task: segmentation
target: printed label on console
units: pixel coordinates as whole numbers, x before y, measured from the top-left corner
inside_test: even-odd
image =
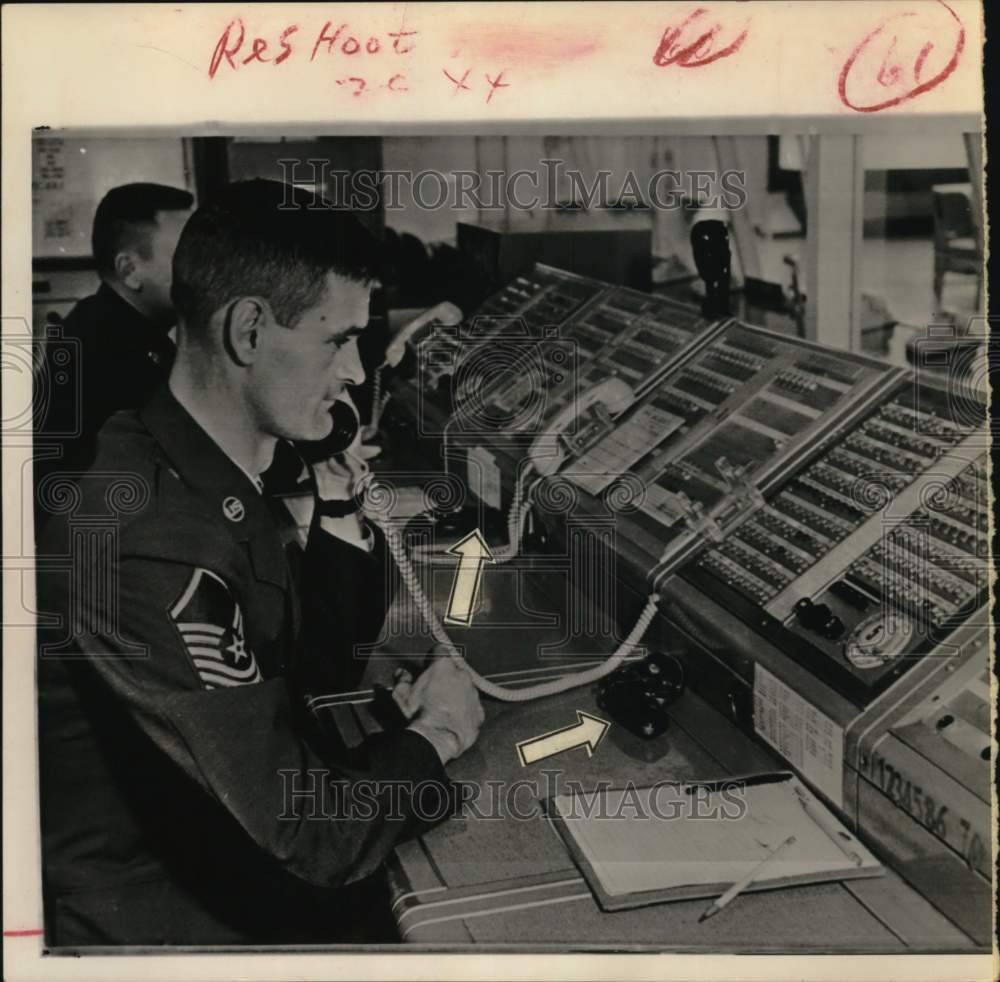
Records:
[[[807,779],[839,806],[843,806],[843,729],[779,679],[758,664],[755,668],[754,689],[754,725],[756,733],[779,752]]]
[[[598,494],[617,478],[654,449],[685,422],[681,417],[662,410],[650,404],[641,408],[625,423],[614,430],[585,453],[563,473],[566,477],[592,494]]]

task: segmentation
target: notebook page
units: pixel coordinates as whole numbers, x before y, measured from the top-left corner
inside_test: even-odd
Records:
[[[797,840],[763,871],[759,881],[855,868],[855,864],[803,808],[790,781],[752,786],[741,792],[729,792],[730,800],[724,804],[719,795],[703,793],[697,806],[682,788],[663,786],[645,789],[614,790],[576,796],[561,795],[553,799],[556,809],[607,893],[614,896],[691,885],[735,882],[753,869],[765,856],[792,833]],[[854,848],[865,857],[867,852],[855,842]],[[601,803],[593,799],[596,793],[606,795]]]

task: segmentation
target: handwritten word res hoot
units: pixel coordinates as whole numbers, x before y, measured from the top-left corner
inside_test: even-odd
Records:
[[[364,32],[352,32],[347,22],[336,25],[328,20],[316,34],[303,32],[297,24],[288,25],[279,33],[269,38],[249,34],[241,18],[236,18],[227,25],[216,43],[208,69],[209,78],[213,78],[225,62],[232,69],[255,62],[280,65],[298,52],[308,52],[308,61],[327,55],[366,58],[383,54],[394,55],[405,55],[414,49],[416,31],[399,30],[365,36]]]

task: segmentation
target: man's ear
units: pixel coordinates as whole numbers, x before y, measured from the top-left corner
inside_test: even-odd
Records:
[[[130,252],[124,251],[116,254],[114,262],[114,268],[117,280],[133,291],[139,292],[142,288],[142,282],[135,256]]]
[[[224,324],[224,340],[225,346],[231,357],[241,365],[249,365],[255,360],[260,340],[260,333],[263,328],[267,314],[267,307],[261,299],[250,297],[244,297],[233,302],[227,309]]]

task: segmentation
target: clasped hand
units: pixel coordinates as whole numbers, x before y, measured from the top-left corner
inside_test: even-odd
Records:
[[[439,646],[434,649],[438,655],[416,681],[404,670],[397,671],[392,695],[400,709],[411,721],[408,728],[423,735],[434,745],[443,764],[459,756],[475,742],[485,717],[478,692],[473,684],[469,672],[461,661],[447,654]]]

